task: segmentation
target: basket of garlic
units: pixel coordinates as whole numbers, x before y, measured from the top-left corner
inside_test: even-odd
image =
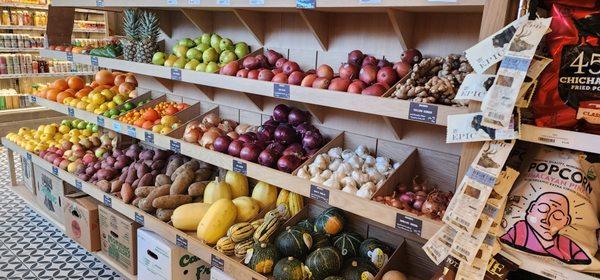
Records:
[[[354,149],[343,149],[339,147],[330,148],[326,153],[322,153],[315,156],[312,162],[303,166],[297,171],[296,175],[328,188],[340,189],[345,192],[350,193],[363,198],[370,199],[378,189],[383,186],[396,169],[400,167],[400,163],[394,162],[389,158],[381,156],[374,156],[365,145],[360,145]]]

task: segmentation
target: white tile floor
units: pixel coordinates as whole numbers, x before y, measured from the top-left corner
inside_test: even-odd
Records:
[[[65,235],[33,210],[20,198],[7,189],[10,184],[5,148],[0,147],[0,279],[118,279],[123,279],[99,260]],[[20,175],[20,163],[16,160],[18,177]]]

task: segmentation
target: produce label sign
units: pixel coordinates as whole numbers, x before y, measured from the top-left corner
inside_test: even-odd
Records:
[[[177,68],[171,68],[171,78],[172,80],[176,80],[181,81],[182,77],[181,70]]]
[[[395,228],[409,232],[420,236],[422,231],[422,221],[416,218],[415,218],[401,214],[402,213],[397,213],[396,218]]]
[[[142,215],[137,212],[135,212],[135,222],[143,226],[144,224],[144,216]]]
[[[265,4],[264,0],[249,0],[249,4],[252,5],[263,5]]]
[[[73,117],[74,117],[74,109],[69,107],[68,109],[67,107],[67,110],[68,116]]]
[[[171,150],[176,153],[180,153],[181,147],[181,143],[177,141],[173,140],[170,140],[170,150]]]
[[[96,7],[103,7],[104,5],[104,1],[102,0],[96,0]]]
[[[234,172],[237,172],[246,175],[247,173],[247,167],[246,163],[239,161],[234,159],[233,161],[232,168]]]
[[[32,161],[32,155],[29,153],[27,153],[26,158],[27,156],[27,160]]]
[[[230,0],[217,0],[217,4],[220,5],[230,5]]]
[[[211,256],[211,266],[215,267],[223,271],[224,271],[224,260],[218,257],[213,254]]]
[[[329,204],[329,195],[330,194],[329,190],[315,185],[311,185],[310,190],[310,198],[313,199]]]
[[[37,102],[37,100],[36,96],[30,96],[31,103],[32,101],[33,103]]]
[[[73,62],[73,53],[71,52],[67,52],[66,55],[66,60],[72,62]]]
[[[189,3],[191,5],[200,5],[200,0],[189,0],[188,4]]]
[[[97,124],[100,126],[105,126],[105,121],[103,117],[101,116],[97,116]]]
[[[56,166],[52,166],[52,174],[56,176],[58,176],[58,168]]]
[[[136,137],[136,128],[133,126],[127,126],[127,135],[132,137]]]
[[[381,0],[359,0],[359,3],[362,4],[377,4],[381,3]]]
[[[78,180],[76,180],[75,183],[75,188],[79,190],[82,190],[82,182]]]
[[[412,120],[436,124],[437,120],[438,106],[421,103],[415,102],[410,102],[409,112],[408,119]]]
[[[167,0],[167,4],[170,5],[177,5],[177,0]]]
[[[290,86],[286,84],[282,84],[274,83],[274,91],[273,96],[278,98],[289,99],[290,97]]]
[[[91,65],[94,66],[99,66],[98,59],[98,57],[96,56],[91,56],[90,59]]]
[[[312,9],[316,8],[316,0],[296,0],[296,6],[297,8],[306,9]]]
[[[187,250],[188,246],[188,242],[186,238],[179,236],[181,235],[176,235],[176,243],[175,241],[176,246],[180,247]]]
[[[103,200],[104,205],[109,208],[112,208],[112,200],[110,196],[106,195],[104,195]]]
[[[150,132],[146,132],[148,131],[144,132],[144,135],[145,141],[151,144],[154,144],[154,134]]]

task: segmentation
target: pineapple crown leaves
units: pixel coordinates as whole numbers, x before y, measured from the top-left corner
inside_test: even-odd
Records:
[[[137,9],[127,9],[124,11],[123,22],[123,29],[124,33],[129,39],[133,40],[137,40],[139,36],[140,16],[140,11]]]
[[[157,39],[160,34],[159,21],[157,15],[153,12],[147,11],[143,11],[139,19],[140,23],[139,31],[139,37],[142,39],[150,39],[154,41]]]

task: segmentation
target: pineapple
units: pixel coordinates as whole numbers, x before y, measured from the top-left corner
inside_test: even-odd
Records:
[[[151,63],[153,54],[157,51],[158,46],[157,42],[160,34],[158,16],[154,13],[149,11],[145,11],[140,15],[139,38],[138,42],[137,40],[135,61],[143,63]]]
[[[139,39],[139,16],[140,12],[136,9],[126,9],[124,12],[123,24],[123,28],[125,36],[121,41],[123,49],[124,60],[134,61],[135,56],[136,52],[136,43]]]

